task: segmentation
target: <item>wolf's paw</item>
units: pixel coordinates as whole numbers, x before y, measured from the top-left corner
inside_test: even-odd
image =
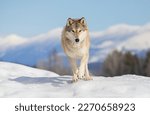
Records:
[[[85,75],[83,71],[79,71],[78,76],[79,79],[84,79],[85,77]]]
[[[92,80],[94,79],[90,76],[86,77],[85,76],[84,80]]]
[[[74,83],[78,81],[78,77],[77,76],[73,76],[72,81],[72,83]]]
[[[73,83],[77,82],[79,80],[77,79],[73,79],[72,82]]]

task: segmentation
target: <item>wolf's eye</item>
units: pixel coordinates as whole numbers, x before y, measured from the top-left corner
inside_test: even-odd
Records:
[[[72,32],[75,32],[73,29]]]
[[[79,30],[80,33],[82,30]]]

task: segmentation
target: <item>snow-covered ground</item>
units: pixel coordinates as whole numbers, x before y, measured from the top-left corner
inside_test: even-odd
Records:
[[[71,76],[60,76],[52,72],[37,69],[17,64],[5,62],[0,62],[0,97],[150,97],[150,78],[141,76],[131,75],[127,75],[114,77],[110,77],[94,76],[92,81],[85,81],[81,80],[76,83],[71,83]]]

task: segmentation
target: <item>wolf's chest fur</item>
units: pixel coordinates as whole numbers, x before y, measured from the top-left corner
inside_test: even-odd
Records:
[[[79,59],[80,58],[87,52],[87,48],[84,46],[81,47],[80,45],[72,46],[74,45],[70,46],[70,44],[67,48],[66,46],[66,54],[70,57]]]

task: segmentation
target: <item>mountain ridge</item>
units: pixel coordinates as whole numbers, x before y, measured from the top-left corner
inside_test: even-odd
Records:
[[[107,55],[114,50],[125,50],[134,52],[139,55],[142,53],[147,51],[150,47],[150,39],[149,41],[150,33],[150,24],[147,24],[142,26],[138,26],[123,24],[118,24],[120,25],[115,25],[103,31],[97,32],[90,32],[91,37],[91,41],[90,56],[89,63],[102,62],[103,62]],[[52,51],[56,50],[59,55],[63,58],[65,58],[65,56],[61,47],[61,40],[60,40],[62,28],[57,28],[55,29],[47,32],[30,38],[26,38],[15,35],[13,35],[12,39],[9,35],[9,39],[14,42],[5,42],[6,38],[8,38],[8,37],[0,37],[1,44],[0,49],[0,60],[18,63],[27,65],[31,66],[35,66],[38,61],[42,59],[48,58],[51,55]],[[16,43],[12,40],[16,40]],[[18,42],[19,40],[20,38],[20,42]]]

